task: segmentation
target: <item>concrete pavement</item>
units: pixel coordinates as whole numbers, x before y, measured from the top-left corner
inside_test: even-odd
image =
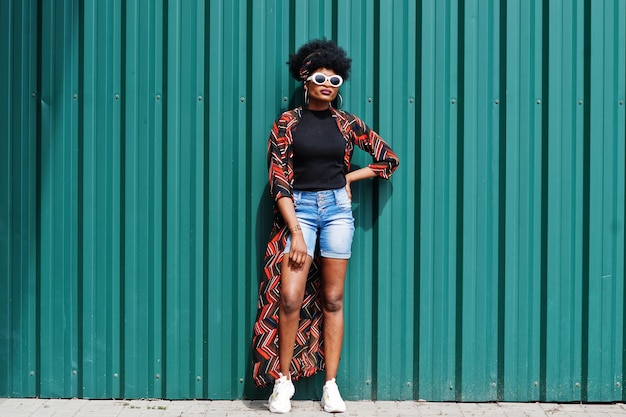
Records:
[[[255,400],[218,401],[198,400],[177,401],[159,400],[109,400],[0,398],[0,417],[167,417],[224,416],[247,417],[272,415],[268,410],[265,401]],[[406,401],[399,402],[387,401],[347,401],[347,412],[337,416],[356,417],[432,417],[436,416],[473,417],[483,416],[488,417],[608,417],[626,416],[626,404],[567,404],[545,403],[445,403]],[[317,401],[293,401],[290,415],[302,417],[307,416],[328,416],[329,414],[322,411]]]

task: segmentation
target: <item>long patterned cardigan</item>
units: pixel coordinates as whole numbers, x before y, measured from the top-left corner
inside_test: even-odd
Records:
[[[278,337],[278,327],[280,276],[283,253],[289,232],[275,203],[273,224],[264,259],[264,270],[259,289],[257,317],[254,327],[253,346],[253,377],[257,386],[266,386],[279,376]],[[310,376],[325,368],[324,359],[322,333],[323,316],[319,294],[320,283],[319,276],[319,261],[317,255],[309,271],[291,368],[293,379]],[[270,192],[276,203],[282,197],[292,198],[293,172],[293,140],[292,131],[301,118],[302,107],[284,112],[274,123],[268,141],[268,159]],[[349,172],[351,160],[355,145],[372,155],[374,160],[369,166],[380,178],[388,179],[398,166],[399,160],[387,143],[375,132],[354,115],[331,107],[331,111],[346,142],[344,161],[345,173]]]

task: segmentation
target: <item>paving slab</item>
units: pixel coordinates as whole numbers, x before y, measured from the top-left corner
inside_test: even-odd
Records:
[[[266,401],[252,400],[220,401],[198,400],[179,401],[159,400],[105,400],[0,398],[0,417],[198,417],[202,416],[219,417],[243,417],[270,416]],[[347,401],[347,411],[337,415],[349,417],[433,417],[437,416],[464,417],[626,417],[626,407],[623,403],[607,404],[509,403],[504,402],[484,403],[465,403],[414,401]],[[329,416],[321,408],[318,401],[292,401],[292,411],[287,415],[297,417]]]

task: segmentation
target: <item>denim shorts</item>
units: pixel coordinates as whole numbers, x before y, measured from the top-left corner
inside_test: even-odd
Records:
[[[351,248],[354,232],[354,218],[352,212],[351,201],[344,187],[334,190],[312,191],[300,191],[294,190],[293,194],[295,210],[307,248],[307,254],[313,258],[317,244],[319,241],[319,252],[322,257],[338,259],[349,259],[351,255]],[[291,237],[288,237],[284,254],[290,253]]]

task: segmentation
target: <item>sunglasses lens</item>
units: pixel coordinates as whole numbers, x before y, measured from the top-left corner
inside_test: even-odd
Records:
[[[319,85],[323,85],[324,84],[326,80],[326,76],[323,74],[317,73],[319,74],[315,74],[313,80],[315,83]]]
[[[341,77],[337,76],[331,76],[329,79],[331,85],[336,87],[341,85],[342,81]]]

